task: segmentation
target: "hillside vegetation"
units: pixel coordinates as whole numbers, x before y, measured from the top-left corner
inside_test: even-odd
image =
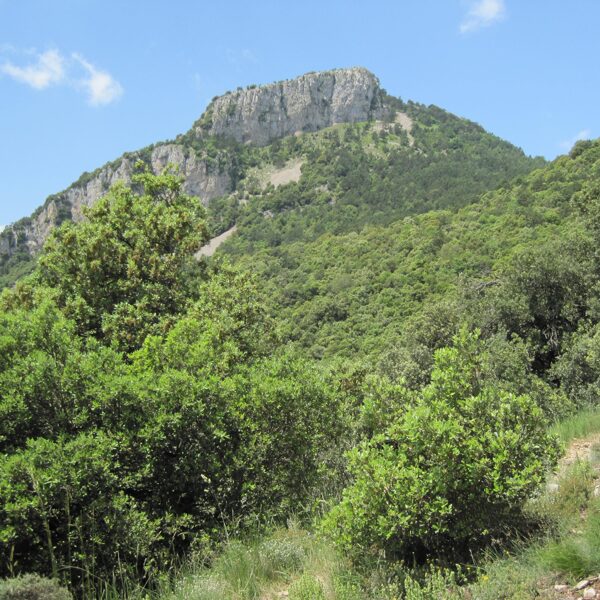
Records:
[[[69,195],[85,195],[86,186],[100,176],[99,185],[108,185],[102,174],[113,175],[140,160],[152,169],[154,153],[162,148],[177,148],[185,160],[204,165],[207,171],[200,178],[212,177],[228,182],[231,194],[211,199],[208,220],[212,234],[217,235],[238,222],[244,225],[248,239],[255,243],[277,244],[282,241],[316,237],[325,231],[342,232],[360,229],[366,223],[387,224],[403,216],[432,209],[461,206],[477,199],[482,192],[542,164],[544,160],[527,158],[521,150],[486,132],[479,126],[433,106],[426,106],[384,96],[391,115],[387,121],[374,121],[353,125],[342,124],[316,132],[276,140],[264,147],[239,143],[232,139],[198,134],[195,128],[171,141],[162,142],[125,155],[91,173],[85,173],[65,191],[49,196],[43,206],[0,233],[0,287],[9,286],[34,269],[35,259],[28,244],[29,238],[42,235],[33,224],[44,213],[56,226],[72,218]],[[303,176],[298,184],[277,190],[260,175],[283,168],[290,161],[302,162]],[[265,228],[264,215],[279,212],[270,227]],[[401,114],[400,123],[393,115]],[[44,220],[40,228],[49,226]]]
[[[501,281],[519,276],[515,273],[538,259],[546,262],[547,275],[559,277],[565,286],[585,286],[584,281],[589,275],[591,239],[581,226],[577,202],[585,208],[586,198],[598,174],[598,149],[596,145],[585,150],[581,145],[571,157],[561,157],[549,167],[537,170],[483,196],[480,201],[456,211],[434,211],[398,220],[388,226],[365,225],[361,230],[338,234],[329,232],[314,240],[296,240],[285,243],[256,245],[247,239],[254,235],[240,226],[236,235],[222,250],[237,262],[259,273],[266,286],[285,337],[296,341],[316,356],[379,356],[397,343],[407,325],[407,319],[419,313],[423,319],[450,311],[450,304],[459,302],[463,311],[467,296],[471,305],[477,298],[496,294]],[[452,325],[445,313],[433,329],[439,337]],[[272,219],[256,226],[269,232],[273,226]],[[557,282],[548,279],[547,285],[553,287]],[[305,212],[300,212],[297,218],[303,220]]]
[[[183,192],[182,179],[169,169],[157,176],[140,160],[130,185],[119,184],[87,210],[82,223],[65,222],[51,233],[31,273],[3,292],[0,301],[0,553],[0,598],[190,598],[328,600],[451,598],[528,598],[558,583],[588,574],[599,565],[594,456],[583,465],[560,463],[557,483],[552,479],[566,442],[597,431],[600,329],[600,142],[580,142],[570,154],[544,166],[471,124],[428,106],[397,104],[413,122],[410,134],[396,122],[343,125],[258,147],[226,143],[227,152],[235,152],[241,168],[236,191],[205,208]],[[198,248],[236,223],[237,230],[210,260],[193,258]],[[300,178],[277,186],[265,182],[274,170],[302,163]]]

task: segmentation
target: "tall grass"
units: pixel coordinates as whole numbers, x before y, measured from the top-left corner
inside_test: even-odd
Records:
[[[551,433],[555,434],[565,445],[575,439],[585,437],[594,433],[600,432],[600,409],[596,408],[590,408],[552,426]]]
[[[597,502],[593,511],[588,517],[582,531],[550,545],[540,553],[541,562],[552,571],[558,572],[572,578],[580,578],[591,575],[596,575],[600,570],[600,506]]]
[[[230,541],[209,567],[190,567],[189,572],[181,577],[173,590],[160,595],[161,600],[264,600],[281,598],[283,594],[291,600],[362,600],[357,584],[348,576],[350,569],[334,548],[307,532],[295,527],[274,531],[270,536],[244,542]]]

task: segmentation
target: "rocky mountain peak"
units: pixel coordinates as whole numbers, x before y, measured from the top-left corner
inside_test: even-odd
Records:
[[[385,112],[379,80],[366,68],[357,67],[304,74],[294,79],[261,86],[250,86],[215,98],[195,126],[197,136],[213,135],[233,139],[239,142],[263,145],[283,136],[319,130],[337,123],[353,123],[381,117]]]

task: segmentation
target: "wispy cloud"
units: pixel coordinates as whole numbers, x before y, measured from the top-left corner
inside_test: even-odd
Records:
[[[579,141],[589,139],[592,137],[592,133],[590,129],[583,129],[570,139],[560,142],[559,146],[566,152],[570,151],[575,144]]]
[[[256,56],[253,51],[247,48],[235,50],[231,48],[226,48],[226,56],[229,63],[234,66],[239,68],[249,64],[257,64],[258,60]]]
[[[79,54],[75,53],[71,56],[82,66],[87,73],[87,75],[79,80],[79,85],[86,91],[90,105],[95,106],[106,105],[118,99],[123,93],[123,89],[120,83],[115,79],[108,72],[98,69]]]
[[[484,28],[502,20],[506,17],[506,8],[504,0],[477,0],[470,2],[470,7],[460,25],[460,32],[464,34]]]
[[[91,106],[99,106],[108,104],[117,100],[123,93],[123,87],[110,73],[97,67],[77,52],[65,57],[60,51],[53,49],[40,53],[34,50],[20,51],[12,47],[5,45],[0,48],[0,53],[25,56],[29,57],[29,64],[21,65],[15,64],[14,59],[6,59],[0,65],[0,74],[6,75],[19,82],[27,85],[37,90],[43,90],[52,85],[65,85],[85,93]]]
[[[36,56],[35,62],[26,66],[18,66],[7,60],[0,67],[0,71],[18,81],[24,83],[37,90],[45,89],[51,85],[61,83],[65,78],[65,60],[57,50],[49,50]]]

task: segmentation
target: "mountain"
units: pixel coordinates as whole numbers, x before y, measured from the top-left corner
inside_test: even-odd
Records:
[[[184,134],[171,141],[158,143],[121,157],[91,173],[85,173],[67,189],[51,196],[30,216],[10,226],[0,234],[0,275],[5,286],[32,268],[33,260],[52,228],[67,220],[81,220],[83,207],[91,205],[117,181],[129,181],[139,159],[156,174],[172,163],[184,178],[184,190],[211,207],[211,222],[215,236],[232,228],[238,220],[255,219],[281,212],[281,201],[274,198],[273,192],[297,197],[283,201],[287,213],[293,204],[309,205],[326,202],[330,208],[326,216],[316,215],[318,221],[338,222],[338,212],[346,213],[344,200],[357,206],[360,217],[344,214],[347,228],[358,228],[373,218],[389,222],[399,216],[447,206],[460,206],[475,200],[480,193],[541,164],[541,159],[528,159],[521,150],[485,132],[480,126],[436,108],[392,98],[381,87],[377,78],[363,67],[307,74],[292,80],[237,90],[213,99],[200,119]],[[356,195],[368,182],[368,189],[381,189],[374,208],[372,193]],[[310,186],[305,185],[312,171]]]
[[[0,590],[50,589],[57,585],[22,573],[38,573],[70,587],[75,597],[240,597],[244,589],[265,597],[363,599],[454,597],[556,597],[556,577],[584,577],[597,561],[594,480],[579,464],[546,483],[560,456],[556,431],[575,437],[598,430],[600,387],[600,141],[583,141],[551,163],[532,158],[475,124],[436,107],[390,97],[367,70],[355,69],[315,74],[261,88],[252,87],[217,98],[186,135],[121,157],[52,198],[33,216],[5,232],[4,284],[8,284],[36,265],[36,253],[49,231],[64,219],[78,219],[113,180],[132,178],[133,189],[120,188],[97,202],[79,224],[66,223],[46,243],[34,276],[0,295],[0,554],[10,558],[0,565]],[[181,169],[186,190],[200,194],[200,201],[180,192],[184,183],[172,173],[155,174],[172,161]],[[171,577],[190,555],[190,575],[173,582]],[[261,538],[264,528],[287,522],[290,530]],[[291,524],[290,513],[313,525],[308,533]]]

